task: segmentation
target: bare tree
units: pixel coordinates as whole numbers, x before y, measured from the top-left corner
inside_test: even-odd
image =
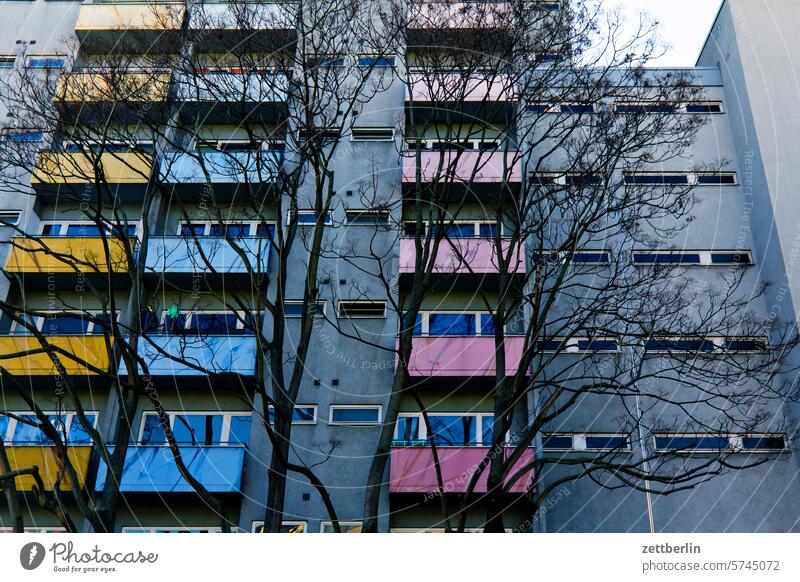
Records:
[[[365,280],[381,284],[400,325],[395,355],[397,366],[366,489],[365,531],[376,531],[379,502],[393,439],[432,447],[444,525],[463,532],[470,512],[483,511],[485,531],[505,531],[509,507],[535,518],[547,497],[567,483],[588,478],[607,488],[627,488],[663,495],[692,488],[722,473],[763,464],[770,455],[741,454],[740,436],[782,432],[782,422],[769,421],[791,393],[782,373],[797,336],[789,324],[772,321],[754,309],[764,290],[753,282],[746,248],[721,254],[714,262],[728,267],[702,270],[700,254],[679,248],[701,203],[696,184],[723,184],[726,159],[693,164],[690,151],[707,118],[699,113],[704,91],[689,74],[643,68],[658,51],[654,24],[643,18],[631,33],[617,13],[605,11],[596,3],[416,3],[394,14],[407,41],[407,88],[403,201],[395,231],[402,234],[398,277],[397,256],[366,245],[341,250],[338,258],[362,269]],[[449,427],[431,424],[424,377],[454,375],[446,370],[459,364],[473,371],[461,371],[460,387],[475,385],[478,376],[486,377],[493,406],[491,427],[484,427],[485,456],[473,467],[459,495],[447,495],[440,460]],[[591,430],[616,436],[595,452],[551,453],[557,435]],[[685,455],[699,445],[669,438],[669,434],[713,434],[717,445],[701,457]],[[442,313],[443,293],[463,302],[460,315]],[[339,332],[369,344],[372,339],[347,325]],[[409,405],[423,412],[419,424],[406,420]],[[361,197],[379,202],[377,192],[366,182]]]

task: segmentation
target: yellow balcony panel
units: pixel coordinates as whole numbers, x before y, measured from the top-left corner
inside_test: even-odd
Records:
[[[0,336],[0,366],[13,375],[24,376],[53,376],[59,374],[49,355],[45,352],[27,353],[36,350],[42,350],[42,345],[36,337],[23,335]],[[80,361],[76,361],[61,353],[56,353],[66,375],[97,375],[94,371],[87,368],[84,364],[100,369],[107,369],[109,364],[109,354],[103,336],[75,335],[77,336],[46,336],[49,344],[75,356]]]
[[[11,470],[18,470],[27,469],[37,465],[39,469],[39,474],[45,486],[49,490],[53,489],[57,477],[61,477],[59,490],[66,491],[72,490],[71,483],[65,471],[61,470],[55,447],[30,445],[32,446],[7,446],[6,450]],[[79,481],[78,486],[82,487],[86,478],[92,449],[89,445],[68,447],[67,455],[77,474]],[[19,491],[31,491],[35,483],[33,476],[24,475],[15,479],[15,485]]]
[[[87,103],[113,102],[132,103],[152,103],[165,101],[167,97],[170,83],[170,73],[158,71],[143,71],[126,73],[102,73],[98,72],[68,73],[64,74],[60,77],[56,93],[57,98],[66,102],[82,104]]]
[[[43,152],[38,155],[36,167],[31,180],[32,186],[36,187],[41,184],[60,185],[82,185],[94,183],[97,174],[93,168],[93,159],[84,153],[78,152],[59,153],[55,152]],[[153,156],[149,154],[129,152],[100,153],[100,166],[105,180],[108,184],[147,185],[153,162]]]
[[[128,268],[125,245],[125,241],[114,238],[106,238],[105,244],[101,237],[41,237],[35,238],[17,237],[13,239],[6,265],[7,272],[24,274],[87,273],[126,272]]]
[[[185,4],[179,3],[145,3],[122,2],[118,3],[88,4],[82,5],[75,28],[77,34],[95,31],[162,30],[179,30],[185,13]]]

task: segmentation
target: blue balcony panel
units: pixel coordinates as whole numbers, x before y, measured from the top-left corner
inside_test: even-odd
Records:
[[[160,157],[159,170],[162,181],[167,184],[215,185],[222,184],[250,185],[254,188],[260,184],[274,182],[282,162],[283,152],[276,150],[224,151],[209,150],[200,152],[166,152]]]
[[[236,239],[235,246],[222,237],[189,237],[171,236],[150,239],[145,267],[146,272],[160,274],[180,274],[199,275],[205,273],[266,275],[268,268],[270,244],[268,237],[251,237]],[[247,263],[241,255],[240,250],[247,257]]]
[[[122,492],[188,493],[195,491],[180,474],[170,449],[162,446],[143,446],[131,445],[126,454],[120,487]],[[180,449],[182,457],[190,474],[200,482],[205,488],[214,493],[231,493],[240,491],[246,449],[242,446],[197,446],[181,445]],[[105,483],[107,467],[101,460],[95,487],[97,491],[102,490]]]
[[[251,335],[220,335],[194,336],[188,335],[149,335],[138,340],[138,353],[146,362],[150,376],[160,376],[203,377],[209,374],[235,374],[252,377],[255,373],[256,359],[256,338]],[[120,371],[120,375],[127,375],[127,370],[123,362]],[[191,365],[172,359],[170,355],[186,361]],[[198,366],[200,370],[191,366]]]

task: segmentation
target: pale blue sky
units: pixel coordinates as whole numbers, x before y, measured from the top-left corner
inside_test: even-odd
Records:
[[[722,0],[607,0],[609,7],[618,5],[634,17],[643,9],[661,24],[660,31],[661,38],[672,46],[671,50],[661,58],[651,62],[648,66],[693,66],[707,36]]]

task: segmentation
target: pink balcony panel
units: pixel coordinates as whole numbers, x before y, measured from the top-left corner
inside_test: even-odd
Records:
[[[431,376],[456,377],[493,376],[496,372],[496,357],[493,337],[436,336],[438,337],[414,337],[412,353],[409,364],[409,374],[414,377]],[[515,374],[519,366],[524,342],[524,337],[506,337],[505,342],[506,374]]]
[[[409,30],[449,29],[486,29],[499,28],[508,25],[509,20],[513,15],[507,2],[423,2],[412,4],[409,16]]]
[[[442,274],[470,273],[479,274],[495,274],[499,272],[495,241],[482,238],[441,240],[434,266],[434,272]],[[400,243],[400,273],[414,273],[416,254],[415,242],[413,238],[401,238]],[[515,251],[512,256],[508,271],[512,273],[525,273],[524,252],[524,245],[515,242]],[[508,257],[510,241],[502,241],[503,249],[503,257]]]
[[[440,151],[424,151],[420,153],[419,163],[422,182],[430,182],[435,180],[471,183],[500,183],[504,181],[511,183],[521,183],[521,162],[516,151],[462,151]],[[407,183],[414,183],[416,179],[417,156],[415,151],[406,151],[403,156],[403,180]]]
[[[460,74],[445,75],[437,74],[410,74],[406,100],[417,102],[441,102],[452,101],[475,102],[502,102],[515,100],[514,88],[511,84],[510,78],[506,75],[489,75],[482,77],[475,77],[465,80]]]
[[[439,491],[435,466],[431,449],[426,447],[392,448],[390,463],[390,493],[431,493]],[[483,447],[453,448],[439,447],[437,451],[439,457],[443,483],[445,492],[454,493],[462,493],[466,491],[472,476],[490,449]],[[533,462],[533,450],[528,447],[508,474],[505,483],[507,492],[518,493],[525,493],[532,483],[533,471],[527,467]],[[486,493],[489,467],[487,466],[479,478],[474,493]],[[511,482],[521,470],[525,472],[519,478]],[[510,455],[513,449],[507,449],[506,456]]]

